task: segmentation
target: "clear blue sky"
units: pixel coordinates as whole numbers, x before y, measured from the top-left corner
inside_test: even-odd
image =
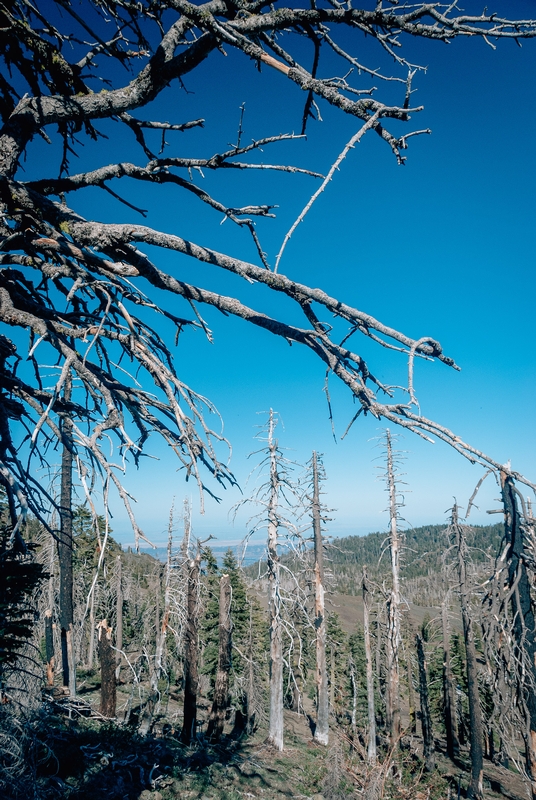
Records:
[[[317,286],[414,337],[432,336],[463,369],[458,373],[439,363],[417,363],[416,387],[423,414],[455,430],[466,441],[536,481],[535,368],[534,350],[536,159],[533,139],[536,126],[536,42],[499,42],[495,52],[482,41],[465,41],[447,45],[405,40],[406,55],[429,69],[415,77],[413,103],[426,107],[411,120],[414,128],[432,128],[432,135],[411,139],[405,167],[398,166],[386,146],[371,133],[357,146],[289,243],[279,270],[297,281]],[[246,455],[259,446],[252,439],[266,409],[276,408],[285,423],[278,436],[293,458],[304,463],[314,448],[323,453],[328,477],[326,503],[335,510],[329,532],[337,536],[386,528],[386,496],[376,474],[378,421],[360,418],[342,443],[340,437],[356,409],[347,390],[332,378],[330,383],[337,441],[333,441],[323,389],[323,368],[313,355],[243,323],[205,311],[215,342],[208,344],[200,332],[185,331],[175,352],[181,377],[215,404],[225,421],[225,433],[233,445],[232,469],[243,488],[252,463]],[[162,117],[176,123],[203,116],[206,128],[169,136],[169,154],[208,156],[235,141],[240,105],[246,103],[244,139],[300,130],[304,94],[285,77],[264,67],[261,75],[244,56],[230,52],[210,60],[185,80],[190,95],[174,85],[154,109],[136,112],[143,119]],[[238,541],[245,533],[245,516],[230,524],[227,511],[241,497],[236,490],[223,492],[220,505],[207,498],[205,517],[199,517],[195,486],[186,484],[171,455],[153,438],[147,449],[160,459],[129,470],[125,483],[137,499],[137,517],[148,538],[159,544],[164,539],[170,503],[192,492],[195,534],[215,533],[222,541]],[[454,495],[464,505],[483,471],[439,443],[432,446],[406,433],[398,445],[406,452],[406,520],[413,525],[442,522]],[[313,178],[272,173],[220,171],[200,182],[225,204],[278,203],[276,220],[259,220],[258,231],[272,265],[284,235],[316,187]],[[137,201],[150,211],[146,224],[257,263],[248,235],[175,188],[145,186]],[[261,156],[265,162],[294,164],[326,172],[356,128],[356,122],[322,104],[323,122],[310,122],[307,140],[270,146]],[[264,287],[243,285],[238,279],[176,255],[158,254],[159,264],[183,279],[228,294],[236,292],[243,301],[273,314],[285,314],[285,299],[269,297]],[[369,360],[371,370],[388,383],[405,383],[406,359],[355,337],[353,347]],[[140,222],[140,218],[96,190],[86,190],[73,204],[76,209],[96,219]],[[104,161],[101,143],[85,146],[80,169],[127,158],[145,163],[125,135],[122,143],[111,141]],[[484,510],[497,507],[498,492],[489,478],[470,519],[481,524],[491,521]],[[502,0],[495,10],[511,17],[535,16],[534,2]],[[118,499],[113,502],[115,533],[125,544],[133,539]],[[389,66],[369,41],[359,41],[359,53],[369,66]],[[322,75],[340,74],[342,67],[327,59]],[[391,86],[386,97],[400,104],[403,90]],[[40,141],[33,146],[36,153],[49,152]]]

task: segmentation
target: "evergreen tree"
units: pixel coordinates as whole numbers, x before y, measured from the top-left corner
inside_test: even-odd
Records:
[[[33,599],[34,592],[46,575],[42,564],[35,560],[32,552],[34,548],[30,544],[27,555],[17,551],[10,544],[11,526],[1,525],[0,530],[0,684],[3,692],[3,681],[6,668],[15,664],[21,651],[32,636],[36,615]]]

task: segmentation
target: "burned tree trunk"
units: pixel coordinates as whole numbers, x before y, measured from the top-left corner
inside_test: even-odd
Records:
[[[96,581],[91,592],[91,596],[89,614],[89,627],[88,642],[87,665],[90,670],[92,670],[94,665],[94,658],[95,636],[96,627],[95,614],[95,601],[98,588],[98,582]]]
[[[411,654],[408,648],[407,657],[407,673],[408,693],[408,697],[410,725],[409,730],[413,736],[416,732],[416,718],[415,699],[413,683],[413,674]]]
[[[50,536],[49,572],[48,587],[48,606],[45,615],[45,645],[46,667],[46,675],[47,687],[54,687],[55,665],[54,642],[53,632],[54,628],[53,621],[54,597],[54,551],[55,545],[53,537]]]
[[[55,662],[54,655],[53,632],[53,628],[52,611],[48,608],[45,613],[45,640],[46,662],[46,675],[47,687],[53,687],[54,683]]]
[[[416,633],[416,643],[418,660],[419,676],[419,690],[421,713],[421,721],[423,740],[423,752],[426,770],[430,772],[434,770],[435,765],[434,752],[434,745],[432,725],[429,702],[428,684],[425,655],[422,637]]]
[[[220,582],[219,609],[219,636],[218,667],[216,677],[213,702],[206,736],[212,741],[217,741],[223,733],[225,713],[229,704],[229,678],[232,662],[232,631],[231,608],[231,587],[229,575],[222,575]]]
[[[460,598],[466,655],[466,668],[468,692],[470,731],[471,778],[467,797],[479,800],[483,797],[483,729],[478,684],[476,650],[472,625],[466,565],[468,558],[464,527],[458,523],[458,508],[454,505],[450,530],[454,537],[454,543],[456,547]]]
[[[121,652],[123,649],[123,597],[122,574],[122,560],[119,554],[116,559],[117,563],[116,586],[116,651],[117,649],[116,658],[117,663],[116,670],[116,681],[120,678],[121,663],[122,657]]]
[[[97,625],[98,633],[98,654],[101,670],[100,714],[107,718],[115,718],[116,714],[116,678],[115,674],[116,666],[116,656],[115,651],[112,646],[112,628],[107,626],[107,620],[103,620]]]
[[[369,591],[368,589],[366,567],[363,567],[362,589],[364,610],[364,640],[366,663],[367,697],[369,735],[368,752],[368,760],[370,764],[376,764],[376,728],[375,705],[374,680],[370,634],[370,626],[368,597]]]
[[[253,607],[251,601],[249,603],[249,624],[248,647],[248,657],[247,661],[248,665],[247,691],[246,704],[246,731],[250,734],[254,731],[255,725],[255,707],[254,703],[255,687],[254,655],[253,634]]]
[[[170,513],[165,581],[164,598],[164,608],[161,621],[160,619],[161,568],[158,566],[155,578],[155,628],[156,632],[155,649],[155,655],[150,676],[150,692],[142,714],[142,720],[139,730],[142,735],[149,733],[155,714],[159,707],[160,700],[159,683],[164,667],[164,659],[166,638],[169,621],[171,598],[171,565],[173,506]]]
[[[187,597],[187,617],[185,635],[184,670],[184,688],[183,725],[181,733],[181,743],[189,745],[196,739],[197,715],[198,668],[198,613],[199,577],[201,556],[199,551],[195,558],[191,561],[189,567]]]
[[[61,427],[63,443],[62,450],[60,500],[60,530],[58,538],[58,555],[60,582],[59,601],[59,619],[61,634],[62,676],[63,685],[73,698],[76,694],[76,667],[74,649],[73,567],[72,481],[73,458],[72,447],[72,421],[66,414],[62,420]],[[69,402],[71,394],[71,378],[69,373],[65,383],[64,399]]]
[[[448,612],[447,599],[445,598],[442,607],[442,627],[443,649],[443,692],[444,718],[446,731],[447,751],[450,758],[454,760],[459,757],[459,747],[455,691],[450,662],[450,642],[448,620]]]
[[[536,633],[534,609],[531,597],[531,584],[526,564],[523,537],[523,523],[518,509],[515,486],[512,478],[501,471],[501,482],[505,521],[505,534],[509,547],[507,555],[509,585],[511,589],[511,600],[513,624],[513,634],[515,642],[515,661],[520,665],[519,688],[523,698],[525,722],[524,738],[526,755],[526,767],[531,783],[532,800],[536,800]],[[529,525],[533,524],[531,513]]]
[[[326,628],[324,590],[325,584],[323,558],[323,545],[321,527],[321,513],[317,454],[315,450],[312,460],[313,482],[312,516],[313,522],[315,570],[315,618],[316,640],[316,677],[317,699],[317,721],[314,736],[314,740],[323,745],[329,745],[329,709],[326,658]]]
[[[390,431],[386,430],[387,467],[387,482],[389,497],[390,531],[389,542],[391,558],[392,587],[388,603],[387,669],[387,698],[386,719],[392,747],[398,741],[401,731],[400,708],[400,698],[399,653],[401,638],[400,625],[400,581],[399,577],[400,561],[400,539],[398,529],[398,519],[395,476],[391,436]]]

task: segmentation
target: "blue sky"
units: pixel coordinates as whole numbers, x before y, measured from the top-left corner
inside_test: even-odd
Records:
[[[534,342],[535,261],[534,244],[536,158],[534,149],[536,41],[499,43],[495,52],[482,41],[460,41],[448,45],[405,40],[406,55],[429,68],[415,77],[413,103],[425,106],[410,125],[432,129],[432,135],[412,138],[405,167],[398,166],[385,144],[370,132],[349,156],[288,245],[279,269],[291,278],[321,288],[415,338],[431,335],[463,369],[458,373],[439,363],[417,363],[416,387],[423,414],[455,430],[466,441],[536,481],[535,371]],[[209,345],[200,332],[185,331],[175,352],[181,378],[217,405],[233,448],[231,467],[244,490],[251,464],[246,455],[258,447],[253,438],[267,408],[277,409],[283,421],[278,437],[292,459],[307,461],[313,448],[325,454],[327,504],[336,510],[329,531],[336,536],[386,528],[386,496],[377,476],[379,423],[361,416],[343,442],[339,439],[356,409],[346,388],[330,380],[337,443],[333,440],[323,388],[323,368],[312,355],[243,323],[205,312],[216,341]],[[240,105],[245,101],[244,140],[300,130],[304,94],[285,77],[265,67],[260,75],[243,55],[230,52],[211,59],[184,81],[191,95],[174,85],[154,107],[136,112],[140,118],[164,118],[177,123],[203,115],[206,128],[168,136],[170,154],[208,156],[235,141]],[[228,510],[241,497],[237,490],[224,491],[220,505],[207,498],[204,518],[199,515],[195,486],[186,484],[172,457],[155,438],[147,449],[160,459],[129,470],[125,482],[137,500],[137,517],[147,536],[157,544],[164,540],[170,504],[192,494],[195,532],[202,536],[212,532],[223,541],[238,541],[245,533],[245,514],[230,524]],[[463,506],[483,471],[441,444],[430,445],[406,433],[398,446],[406,452],[406,519],[410,525],[442,521],[454,495]],[[272,173],[224,171],[206,176],[200,183],[226,204],[275,203],[277,218],[259,221],[258,232],[272,265],[285,233],[317,186],[313,178]],[[150,211],[146,224],[258,263],[246,233],[174,188],[145,186],[135,200]],[[274,144],[261,155],[264,162],[296,164],[325,173],[356,129],[356,121],[322,105],[323,122],[310,122],[306,141]],[[203,287],[239,296],[246,303],[278,315],[286,313],[285,301],[183,257],[159,253],[157,262],[174,274]],[[353,348],[368,359],[371,370],[389,383],[405,383],[406,359],[355,337]],[[87,190],[72,202],[75,209],[95,219],[141,222],[139,217],[97,190]],[[120,141],[110,139],[104,159],[101,142],[86,145],[75,171],[126,158],[145,163],[124,132]],[[471,520],[487,523],[486,509],[497,507],[498,490],[488,478]],[[391,68],[371,42],[358,40],[357,51],[369,66]],[[535,16],[533,2],[497,2],[497,10],[513,17]],[[118,499],[113,502],[113,529],[124,544],[133,539]],[[38,141],[30,152],[54,163],[54,152]],[[342,66],[328,57],[322,75],[341,74]],[[402,102],[402,88],[388,86],[389,102]],[[27,178],[49,173],[33,166],[29,157]],[[361,87],[375,83],[361,77]]]

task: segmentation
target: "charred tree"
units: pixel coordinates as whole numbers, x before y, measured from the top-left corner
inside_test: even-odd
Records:
[[[162,575],[160,565],[157,568],[155,579],[155,628],[156,632],[155,647],[155,654],[150,677],[150,690],[147,702],[144,708],[140,733],[145,736],[151,728],[154,715],[158,708],[160,701],[159,681],[164,671],[164,661],[166,646],[166,642],[171,606],[171,583],[172,561],[173,529],[173,520],[174,508],[172,504],[169,517],[167,554],[164,584],[164,604],[162,616],[160,620],[160,606],[161,584]]]
[[[50,688],[54,686],[55,668],[54,638],[53,634],[54,628],[53,620],[54,600],[54,555],[55,543],[53,537],[50,535],[49,544],[50,549],[49,556],[48,600],[46,612],[45,613],[45,646],[46,668],[46,679],[47,687]]]
[[[73,524],[72,501],[72,474],[73,466],[72,421],[66,413],[61,420],[62,449],[60,499],[60,529],[58,537],[58,557],[60,582],[59,595],[59,620],[61,635],[62,675],[62,684],[73,698],[76,694],[76,668],[74,644],[73,562]],[[65,382],[64,401],[69,403],[71,396],[71,376],[68,372]]]
[[[229,679],[232,662],[232,648],[231,587],[229,575],[225,574],[220,578],[219,607],[219,631],[218,664],[214,692],[214,697],[207,730],[207,738],[214,742],[219,740],[223,732],[225,715],[227,709],[229,705]]]
[[[442,615],[443,665],[443,672],[442,676],[443,684],[443,695],[444,719],[446,731],[447,751],[450,758],[454,760],[458,758],[459,753],[458,727],[457,722],[455,690],[450,661],[450,638],[448,620],[448,609],[447,598],[445,598],[442,607]]]
[[[524,533],[534,539],[534,532],[528,530],[534,523],[532,516],[525,515],[525,523],[518,509],[517,494],[513,479],[504,472],[500,472],[505,525],[505,535],[508,546],[507,558],[508,566],[508,582],[510,587],[513,636],[515,641],[514,653],[515,661],[518,665],[518,676],[519,689],[522,695],[525,727],[523,734],[526,756],[526,768],[531,784],[532,800],[536,800],[536,633],[534,607],[531,595],[531,583],[526,564],[530,559],[525,551],[524,542]]]
[[[88,650],[87,653],[87,665],[90,670],[92,670],[94,666],[95,637],[96,627],[95,610],[96,598],[99,588],[99,584],[97,580],[92,588],[90,601],[89,616]]]
[[[181,734],[181,742],[186,745],[192,744],[196,738],[197,718],[198,670],[199,648],[198,638],[199,626],[199,580],[201,555],[199,551],[195,558],[190,561],[189,568],[187,594],[187,616],[184,641],[184,690],[183,723]]]
[[[247,669],[247,685],[246,708],[246,731],[250,734],[254,731],[256,718],[254,699],[255,694],[254,645],[253,616],[253,606],[250,599],[249,606],[248,648]]]
[[[100,707],[99,710],[101,715],[107,718],[112,719],[116,717],[116,656],[115,651],[112,645],[112,628],[107,626],[107,620],[103,620],[97,625],[98,633],[98,654],[100,663],[101,673]]]
[[[315,450],[312,459],[313,493],[312,504],[312,511],[314,542],[315,573],[315,619],[316,641],[316,678],[317,700],[317,719],[314,736],[314,740],[323,745],[329,745],[329,715],[328,682],[326,660],[326,629],[325,606],[325,585],[322,532],[321,527],[322,518],[321,513],[319,481],[318,456]]]
[[[415,699],[413,681],[413,672],[411,654],[408,649],[407,658],[407,672],[409,716],[410,720],[410,725],[409,730],[413,736],[416,732],[416,718]]]
[[[423,740],[423,752],[426,770],[429,772],[433,771],[435,766],[434,751],[434,745],[432,723],[430,711],[428,683],[425,654],[422,637],[416,633],[416,644],[418,661],[419,677],[419,690],[421,714],[421,721]]]
[[[122,657],[121,652],[123,649],[123,605],[124,599],[122,581],[122,559],[119,554],[116,558],[117,569],[116,567],[116,648],[117,652],[116,657],[117,662],[116,671],[116,681],[120,678],[121,663]]]

